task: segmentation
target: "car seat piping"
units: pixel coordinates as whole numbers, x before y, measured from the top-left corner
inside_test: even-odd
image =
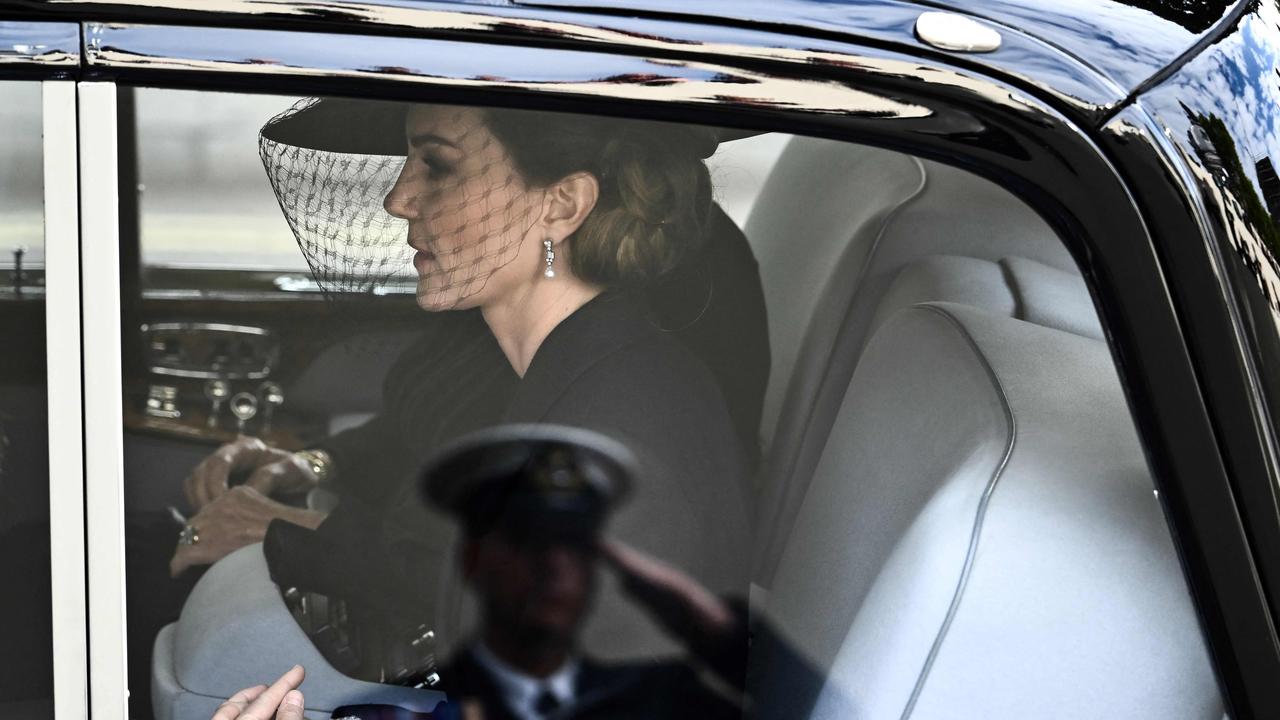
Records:
[[[772,456],[764,466],[757,487],[769,491],[772,509],[764,528],[766,534],[757,563],[757,577],[764,587],[770,587],[791,529],[786,519],[799,504],[807,490],[808,482],[801,488],[797,487],[797,465],[804,456],[811,427],[815,419],[816,403],[810,401],[800,421],[799,441],[793,446],[786,464],[785,481],[775,483],[771,486],[763,481],[772,472],[777,471],[778,458]],[[833,354],[840,345],[840,340],[872,260],[876,255],[888,228],[906,208],[923,195],[929,184],[928,172],[925,166],[917,157],[910,156],[918,174],[918,184],[883,213],[863,264],[859,269],[853,292],[849,297],[838,328],[825,350],[828,356],[822,368],[817,393],[824,391],[833,369]],[[785,416],[798,401],[799,393],[792,387],[796,382],[794,367],[792,377],[787,378],[784,400],[778,418]],[[827,296],[837,278],[833,274],[821,295]],[[801,347],[807,347],[810,343],[809,332],[801,340]],[[847,245],[840,255],[844,257],[850,249]],[[772,442],[766,452],[777,450]],[[824,447],[827,440],[825,436],[820,440]]]
[[[996,372],[966,327],[948,309],[932,304],[921,304],[910,308],[936,314],[951,324],[969,346],[990,380],[1004,412],[1008,426],[1008,438],[1003,456],[989,479],[980,499],[960,577],[945,616],[933,642],[902,713],[901,720],[908,720],[915,708],[943,643],[957,613],[974,566],[985,517],[992,496],[1013,452],[1017,435],[1017,423],[1004,388]]]

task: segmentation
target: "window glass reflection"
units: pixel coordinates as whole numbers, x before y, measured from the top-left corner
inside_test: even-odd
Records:
[[[14,252],[19,248],[26,248],[25,263],[33,269],[43,264],[43,258],[42,167],[39,139],[41,135],[40,102],[40,84],[8,81],[0,83],[5,101],[0,107],[0,121],[6,131],[0,139],[0,154],[6,160],[0,167],[0,210],[6,221],[0,225],[0,267],[10,268],[15,261]]]
[[[283,106],[281,97],[204,93],[176,90],[138,89],[136,95],[143,263],[155,266],[229,266],[259,269],[306,269],[268,188],[253,144],[242,142]]]
[[[948,165],[830,140],[565,113],[344,99],[271,98],[249,128],[208,122],[211,146],[253,146],[259,181],[211,163],[208,197],[181,199],[232,216],[245,196],[270,209],[307,271],[306,283],[258,283],[273,260],[175,231],[170,242],[208,254],[208,265],[143,273],[137,304],[141,321],[125,340],[141,357],[124,378],[131,649],[131,683],[149,686],[155,705],[133,692],[134,714],[202,718],[242,688],[282,678],[266,696],[278,705],[307,669],[306,707],[367,718],[400,709],[490,717],[816,717],[932,715],[998,716],[984,702],[1051,703],[1071,715],[1221,713],[1221,705],[1170,539],[1087,288],[1068,252],[1038,214],[1001,188]],[[176,151],[144,157],[143,177],[183,177],[184,156]],[[219,94],[185,93],[189,115],[225,102]],[[170,212],[142,198],[144,257],[154,219]],[[1048,675],[1025,671],[1070,637]],[[963,688],[1000,687],[978,699]],[[1151,681],[1169,691],[1153,702]]]
[[[0,613],[5,629],[5,653],[0,662],[0,714],[33,718],[52,717],[52,678],[49,498],[48,490],[47,381],[45,362],[45,309],[43,287],[43,195],[40,83],[32,82],[0,82],[0,337],[5,338],[0,356],[0,574],[10,587],[0,600]]]
[[[1280,52],[1271,32],[1280,20],[1280,10],[1272,4],[1258,2],[1210,52],[1201,53],[1165,85],[1152,91],[1147,102],[1157,109],[1175,139],[1182,144],[1201,176],[1201,187],[1220,229],[1225,265],[1247,336],[1257,357],[1256,378],[1273,409],[1280,403],[1280,376],[1273,370],[1280,355],[1280,233],[1280,187],[1274,166],[1280,157],[1280,80],[1274,72]],[[1227,100],[1239,96],[1244,102]]]

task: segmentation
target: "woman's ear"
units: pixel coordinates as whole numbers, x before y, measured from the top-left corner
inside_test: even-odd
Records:
[[[542,221],[544,227],[545,235],[557,244],[577,231],[595,207],[599,197],[599,181],[593,174],[586,172],[576,172],[556,181],[546,188]]]

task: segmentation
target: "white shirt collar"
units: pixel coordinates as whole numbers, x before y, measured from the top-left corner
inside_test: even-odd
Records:
[[[575,691],[575,681],[580,662],[576,657],[571,657],[557,670],[546,678],[537,678],[526,674],[502,661],[481,642],[473,646],[472,653],[477,662],[490,673],[510,709],[522,720],[542,720],[542,716],[534,710],[535,702],[544,689],[549,690],[563,706],[572,702]]]

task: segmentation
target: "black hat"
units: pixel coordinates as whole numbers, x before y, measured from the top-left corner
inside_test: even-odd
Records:
[[[312,98],[300,102],[269,120],[260,131],[261,138],[278,144],[321,151],[348,154],[394,156],[403,156],[406,151],[404,116],[410,104],[379,100],[335,98]]]
[[[403,156],[406,151],[404,132],[405,114],[412,103],[380,100],[337,98],[312,98],[301,102],[268,121],[260,131],[262,139],[279,144],[333,153],[385,156]],[[710,157],[720,143],[757,135],[758,131],[719,129],[677,124],[671,127],[685,132],[701,157]]]
[[[634,457],[623,445],[596,432],[578,428],[544,425],[507,425],[471,433],[443,448],[425,467],[421,486],[429,502],[458,517],[470,537],[496,530],[520,540],[560,540],[589,543],[598,536],[610,511],[625,497],[638,468]]]

